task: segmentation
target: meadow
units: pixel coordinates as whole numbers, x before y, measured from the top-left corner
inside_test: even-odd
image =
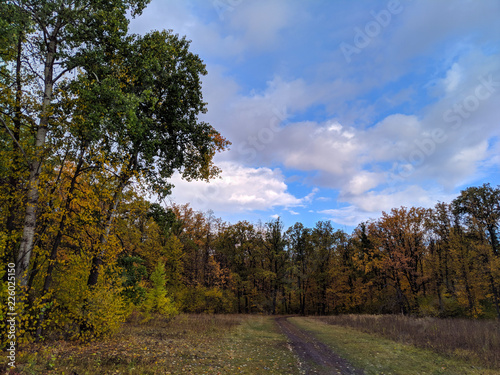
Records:
[[[72,375],[119,374],[138,375],[161,374],[257,374],[263,372],[270,374],[300,374],[295,368],[295,359],[286,344],[286,338],[278,332],[269,318],[258,316],[230,315],[184,314],[169,320],[159,316],[146,322],[142,321],[142,316],[134,313],[117,334],[110,338],[85,344],[75,342],[57,341],[41,344],[32,344],[24,348],[18,358],[19,368],[7,374],[59,374]]]
[[[423,318],[415,318],[399,315],[340,315],[336,316],[321,317],[316,319],[329,324],[350,327],[368,333],[375,334],[403,344],[413,345],[420,348],[430,349],[435,352],[459,358],[494,368],[500,368],[500,320],[443,319],[427,317]]]
[[[4,374],[56,374],[75,375],[108,374],[146,375],[153,374],[277,374],[289,375],[313,373],[319,374],[326,373],[317,363],[305,363],[292,346],[285,333],[280,330],[275,316],[261,315],[211,314],[182,314],[170,319],[158,316],[146,322],[141,314],[133,314],[115,336],[87,343],[55,340],[39,344],[30,344],[22,348],[18,356],[16,369],[9,369],[0,366]],[[304,317],[294,316],[287,319],[307,337],[313,337],[326,345],[335,353],[344,358],[356,368],[368,375],[383,374],[450,374],[492,375],[500,373],[499,357],[499,323],[494,321],[478,321],[447,319],[413,318],[396,316],[344,315],[323,317]]]

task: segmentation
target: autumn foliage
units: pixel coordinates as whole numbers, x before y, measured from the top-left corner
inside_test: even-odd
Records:
[[[143,313],[144,320],[157,313],[169,318],[180,312],[203,313],[329,314],[344,313],[394,313],[437,316],[500,317],[500,245],[498,236],[500,190],[487,185],[465,189],[451,204],[439,203],[432,209],[401,207],[358,226],[352,234],[334,229],[331,222],[323,221],[308,229],[299,222],[287,229],[279,219],[258,225],[244,221],[228,224],[208,213],[197,212],[188,205],[162,205],[145,199],[152,192],[159,202],[171,191],[170,179],[176,172],[186,179],[208,180],[219,173],[212,156],[230,145],[212,126],[197,119],[207,109],[201,93],[201,76],[207,74],[202,59],[189,51],[189,41],[168,31],[155,31],[143,36],[127,35],[127,14],[139,14],[148,1],[137,0],[89,1],[86,7],[78,1],[9,1],[0,3],[0,24],[9,31],[0,35],[0,256],[2,264],[0,290],[0,325],[5,325],[7,288],[5,265],[15,263],[18,284],[16,310],[19,315],[18,336],[19,342],[49,338],[90,339],[112,334],[132,311]],[[0,327],[2,345],[6,329]]]

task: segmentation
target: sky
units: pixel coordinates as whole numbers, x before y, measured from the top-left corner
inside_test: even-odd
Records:
[[[171,179],[175,187],[168,201],[180,204],[189,203],[196,210],[213,211],[214,215],[232,223],[242,220],[267,222],[279,216],[287,227],[298,221],[311,228],[319,220],[331,220],[334,227],[350,231],[363,221],[380,217],[381,213],[403,206],[433,207],[437,202],[450,202],[465,188],[489,183],[499,185],[500,145],[500,0],[421,0],[359,1],[337,0],[153,0],[142,15],[131,21],[130,31],[139,34],[167,28],[191,41],[191,50],[203,59],[209,74],[203,78],[203,96],[209,111],[199,119],[208,122],[232,143],[230,150],[216,155],[214,161],[222,170],[221,177],[209,182],[186,182],[176,175]]]

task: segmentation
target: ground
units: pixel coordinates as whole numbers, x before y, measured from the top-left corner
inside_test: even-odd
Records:
[[[500,341],[500,335],[493,333],[489,347],[479,346],[476,352],[459,351],[439,354],[435,351],[353,328],[331,323],[320,317],[281,317],[246,315],[203,315],[183,314],[171,320],[158,317],[145,322],[141,316],[134,316],[113,336],[88,343],[50,339],[43,343],[24,345],[16,356],[16,369],[7,369],[5,355],[0,360],[0,373],[21,374],[109,375],[114,374],[132,375],[175,374],[234,375],[238,374],[255,375],[267,374],[288,375],[326,374],[409,375],[441,374],[446,375],[499,375],[500,369],[494,361],[486,362],[487,356],[478,356],[488,350],[496,350],[495,342]],[[479,322],[489,327],[498,327],[487,322]]]
[[[353,375],[362,375],[365,373],[362,370],[354,368],[351,364],[337,354],[329,347],[315,338],[315,337],[306,331],[300,329],[288,321],[287,317],[277,317],[276,322],[280,329],[288,338],[292,350],[300,359],[299,366],[303,373],[308,374],[330,374]]]

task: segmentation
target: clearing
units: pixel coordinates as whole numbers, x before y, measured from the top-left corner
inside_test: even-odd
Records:
[[[16,359],[17,365],[15,371],[5,372],[5,356],[0,359],[0,373],[17,374],[64,374],[68,375],[121,374],[125,375],[182,374],[232,375],[237,374],[256,375],[265,374],[288,375],[326,374],[407,375],[438,374],[499,375],[500,371],[481,366],[482,361],[465,361],[458,355],[443,355],[428,349],[420,348],[348,327],[327,323],[320,318],[308,317],[280,317],[245,315],[205,315],[183,314],[170,321],[159,318],[144,323],[140,316],[134,316],[112,337],[87,344],[57,340],[53,338],[42,344],[31,344],[20,348]]]

